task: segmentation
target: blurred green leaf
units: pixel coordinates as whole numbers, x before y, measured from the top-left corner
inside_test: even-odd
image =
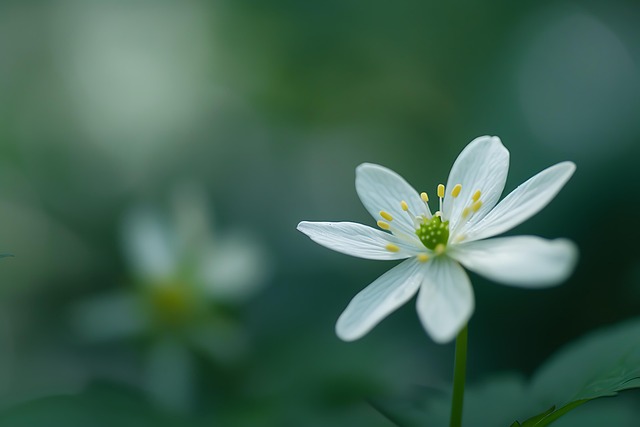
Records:
[[[149,425],[156,427],[178,427],[186,425],[194,425],[153,405],[139,392],[131,388],[112,384],[101,383],[93,385],[83,392],[75,395],[63,395],[43,397],[14,406],[4,410],[0,414],[0,425],[15,427],[48,427],[52,426],[81,427],[91,426],[96,427],[137,427]]]
[[[563,405],[580,400],[587,400],[607,396],[613,396],[623,390],[640,387],[640,319],[636,319],[593,332],[569,344],[553,356],[534,376],[531,387],[532,393],[542,400]]]
[[[541,401],[553,401],[561,403],[558,409],[531,418],[523,423],[523,427],[540,427],[548,425],[575,408],[589,401],[597,398],[617,395],[620,391],[640,387],[640,318],[593,332],[578,340],[569,344],[550,359],[537,373],[532,380],[531,393]]]
[[[591,400],[607,396],[615,396],[618,392],[633,388],[640,388],[640,318],[593,332],[567,346],[555,355],[534,375],[530,387],[525,387],[524,380],[514,375],[494,377],[481,384],[470,385],[467,389],[463,418],[465,426],[485,426],[538,427],[547,426],[575,408]],[[399,426],[420,426],[435,427],[448,425],[450,398],[446,393],[437,394],[427,388],[414,388],[408,395],[394,400],[376,400],[371,403],[379,412]],[[579,425],[563,419],[563,425],[600,426],[596,418],[581,418]],[[538,414],[522,422],[513,421],[528,412]],[[627,412],[621,412],[621,419],[628,420]],[[628,425],[622,420],[619,425]]]
[[[463,425],[483,427],[490,426],[507,426],[524,411],[531,410],[532,406],[527,394],[524,379],[517,375],[508,374],[494,377],[482,383],[469,385],[466,390],[463,417]],[[450,393],[434,393],[432,389],[414,387],[406,396],[394,399],[379,399],[372,403],[373,407],[397,425],[404,427],[422,426],[431,427],[445,427],[449,425],[450,407]]]
[[[448,393],[438,389],[416,385],[403,395],[393,398],[386,398],[368,399],[369,404],[386,418],[398,426],[419,426],[432,427],[443,426],[448,422],[450,397]],[[428,418],[424,414],[429,414]]]

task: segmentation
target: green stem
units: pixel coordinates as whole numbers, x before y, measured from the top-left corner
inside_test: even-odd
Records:
[[[453,393],[451,409],[450,427],[461,427],[462,423],[462,413],[464,397],[464,390],[466,370],[467,348],[467,342],[468,328],[466,324],[459,333],[456,339],[454,370]]]

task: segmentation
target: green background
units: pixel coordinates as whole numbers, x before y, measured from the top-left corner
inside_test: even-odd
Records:
[[[420,326],[412,301],[359,341],[344,344],[334,335],[334,323],[352,296],[394,264],[350,258],[315,245],[294,228],[300,220],[348,220],[374,225],[354,192],[354,170],[362,162],[375,162],[396,170],[418,189],[434,192],[462,148],[477,135],[498,135],[512,154],[506,193],[543,168],[567,159],[577,163],[576,175],[546,209],[509,233],[571,238],[582,252],[575,274],[559,288],[531,291],[494,284],[472,275],[477,308],[470,324],[468,380],[473,383],[500,372],[515,371],[527,376],[561,345],[592,329],[640,315],[640,172],[640,4],[636,1],[578,2],[294,1],[70,1],[26,2],[0,1],[0,251],[16,255],[0,261],[0,424],[13,426],[68,425],[391,426],[364,398],[397,394],[415,385],[446,386],[451,380],[453,345],[435,345]],[[226,309],[248,339],[242,360],[220,362],[196,352],[189,404],[176,410],[157,403],[146,394],[139,381],[145,352],[155,335],[97,343],[80,339],[71,321],[74,307],[97,295],[134,286],[122,246],[121,225],[128,210],[141,201],[162,207],[174,187],[184,181],[199,183],[213,207],[216,230],[242,228],[265,248],[270,268],[264,286],[243,303]]]

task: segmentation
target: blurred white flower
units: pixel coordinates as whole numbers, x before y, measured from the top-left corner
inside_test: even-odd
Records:
[[[339,337],[348,341],[360,338],[385,317],[418,293],[417,312],[427,332],[436,342],[443,343],[452,340],[468,321],[474,309],[474,297],[469,278],[461,266],[501,283],[530,288],[554,285],[567,278],[572,271],[577,258],[577,248],[566,239],[548,240],[533,236],[507,237],[485,240],[513,228],[535,214],[550,202],[573,174],[576,166],[571,162],[563,162],[550,167],[531,178],[498,203],[505,184],[509,163],[509,153],[498,138],[485,136],[475,139],[460,154],[452,167],[447,183],[450,193],[445,195],[445,185],[438,185],[439,210],[432,216],[426,193],[419,194],[398,174],[379,165],[363,164],[356,169],[356,189],[361,201],[383,231],[351,222],[300,222],[298,229],[323,246],[350,255],[370,259],[389,260],[406,259],[356,295],[337,321],[336,330]]]
[[[165,405],[179,409],[189,404],[193,372],[190,350],[197,349],[218,363],[230,363],[242,355],[247,343],[241,327],[229,312],[255,294],[264,283],[269,269],[269,263],[260,245],[246,233],[231,232],[215,236],[210,226],[211,216],[202,193],[191,187],[183,187],[174,193],[171,203],[171,216],[165,216],[153,208],[139,206],[131,210],[123,221],[124,252],[132,273],[134,285],[128,289],[86,301],[76,308],[74,315],[75,324],[84,337],[94,341],[139,336],[150,336],[153,343],[149,351],[145,384],[153,396]]]

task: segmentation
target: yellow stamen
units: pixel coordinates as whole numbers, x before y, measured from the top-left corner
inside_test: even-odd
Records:
[[[473,194],[472,198],[473,202],[477,202],[480,198],[481,196],[481,192],[482,191],[478,190]]]
[[[445,187],[443,184],[439,184],[437,188],[437,194],[439,198],[444,198],[445,194]]]
[[[384,211],[380,211],[380,216],[387,220],[388,221],[392,221],[393,219],[393,217],[388,213]]]
[[[409,208],[407,203],[403,200],[402,202],[401,200],[401,206],[402,210],[407,211],[408,211],[408,207]]]
[[[380,228],[384,230],[388,230],[390,229],[390,225],[387,223],[381,220],[379,220],[378,219],[377,224]]]
[[[423,263],[428,261],[429,260],[429,256],[427,254],[421,253],[422,254],[418,254],[417,257],[418,261],[423,262]]]
[[[429,200],[428,196],[426,192],[422,192],[420,195],[422,200],[423,200],[426,204]]]
[[[474,211],[472,212],[477,212],[482,206],[482,201],[478,200],[471,206],[471,209]]]
[[[456,184],[453,189],[451,193],[451,195],[455,198],[459,196],[461,189],[461,184]]]
[[[396,245],[390,243],[388,244],[387,244],[385,248],[389,251],[392,252],[399,252],[400,248]]]
[[[437,255],[441,255],[445,250],[445,245],[443,244],[439,244],[435,246],[435,251]]]
[[[463,210],[462,215],[463,219],[468,217],[470,213],[470,209],[469,207],[465,207]]]

